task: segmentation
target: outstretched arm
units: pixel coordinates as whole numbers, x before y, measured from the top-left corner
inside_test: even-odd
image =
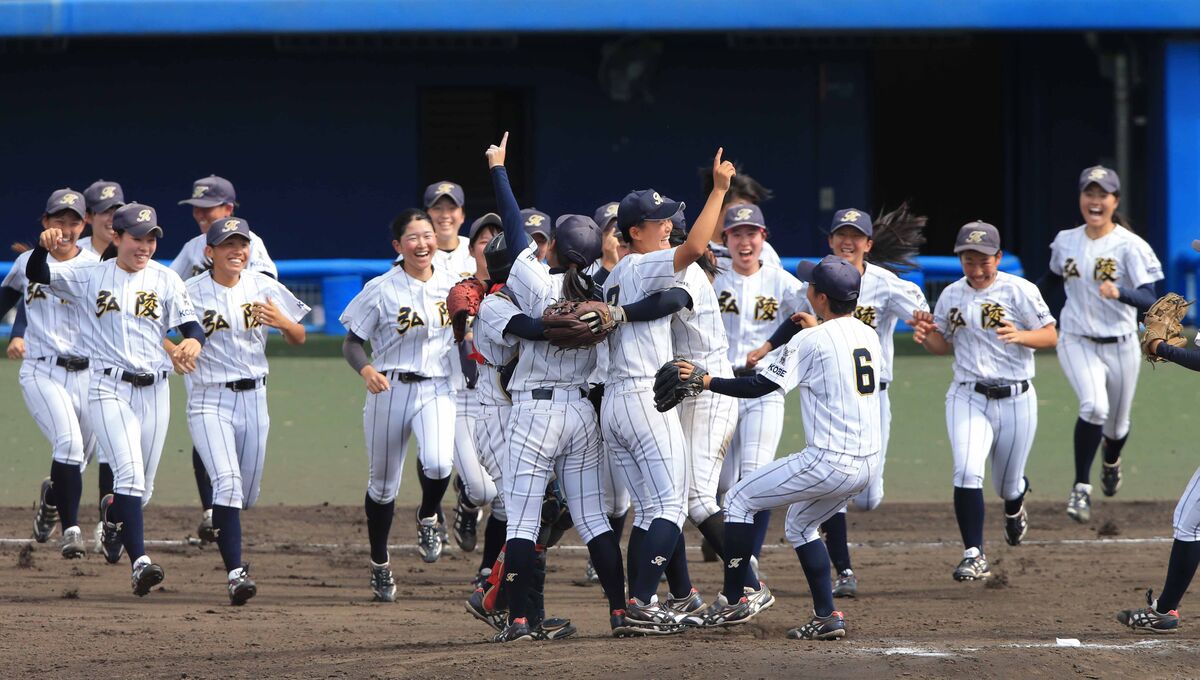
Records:
[[[1200,348],[1176,347],[1162,341],[1158,341],[1154,351],[1155,355],[1194,371],[1200,371]]]
[[[699,259],[707,250],[709,241],[719,225],[725,196],[730,188],[731,181],[737,172],[731,162],[722,160],[723,148],[719,148],[713,160],[713,174],[714,186],[708,197],[704,207],[690,230],[686,241],[675,250],[674,265],[675,271],[681,271]]]
[[[506,159],[506,150],[509,133],[505,132],[499,145],[492,145],[485,153],[490,169],[495,197],[504,229],[505,243],[510,262],[515,262],[517,258],[528,246],[528,240],[520,214],[520,208],[513,194],[504,164]]]

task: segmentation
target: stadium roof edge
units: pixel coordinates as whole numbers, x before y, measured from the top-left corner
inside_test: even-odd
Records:
[[[8,0],[0,3],[0,37],[37,37],[374,32],[682,32],[757,30],[817,31],[944,30],[1016,31],[1021,30],[1142,30],[1186,31],[1200,29],[1200,3],[1193,0],[838,0],[650,0],[332,0]]]

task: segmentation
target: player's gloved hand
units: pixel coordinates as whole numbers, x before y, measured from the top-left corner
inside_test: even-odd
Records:
[[[704,388],[704,377],[708,375],[706,370],[693,362],[680,359],[663,364],[656,374],[654,389],[654,400],[656,409],[661,412],[669,411],[680,403],[683,399],[700,394]]]
[[[378,394],[390,390],[390,381],[382,374],[371,365],[363,366],[360,375],[364,378],[369,393],[374,394]]]
[[[184,374],[189,374],[195,370],[196,362],[202,347],[198,341],[192,338],[185,338],[176,346],[171,355],[172,362],[176,370]]]
[[[580,321],[585,322],[594,334],[606,334],[611,328],[610,324],[618,324],[627,322],[627,317],[623,307],[612,305],[607,305],[609,316],[607,320],[602,313],[597,310],[586,311],[579,316]]]
[[[488,161],[489,169],[499,166],[505,165],[507,143],[509,134],[506,130],[499,145],[492,145],[486,150],[485,155]]]
[[[7,357],[11,360],[22,360],[25,355],[25,342],[23,338],[19,337],[15,337],[10,340],[7,349]]]
[[[576,349],[594,346],[605,338],[617,325],[608,304],[593,300],[578,301],[564,300],[551,305],[544,310],[542,320],[546,340],[557,347],[568,349]]]
[[[1146,313],[1143,320],[1145,331],[1141,345],[1145,358],[1152,363],[1166,361],[1156,354],[1158,342],[1165,342],[1176,347],[1186,347],[1186,339],[1182,334],[1182,321],[1190,304],[1181,296],[1175,293],[1168,293],[1155,302]]]

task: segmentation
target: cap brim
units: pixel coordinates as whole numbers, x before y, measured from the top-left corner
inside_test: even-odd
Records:
[[[120,207],[126,204],[122,201],[117,199],[106,199],[106,200],[98,202],[94,205],[88,207],[87,209],[94,214],[102,213],[114,207]]]
[[[220,206],[225,204],[224,200],[217,199],[191,198],[178,202],[178,205],[189,205],[197,207],[208,208]]]
[[[1081,181],[1079,189],[1082,193],[1090,186],[1094,184],[1103,190],[1108,193],[1116,193],[1120,191],[1119,185],[1114,187],[1109,183],[1089,179]]]
[[[830,233],[831,234],[839,229],[843,227],[850,227],[871,238],[873,238],[873,233],[869,232],[860,225],[853,222],[842,222],[836,224],[831,228]]]
[[[136,228],[123,230],[123,231],[136,237],[141,237],[149,235],[153,235],[158,238],[162,238],[164,233],[162,228],[158,225],[147,228]]]
[[[425,208],[428,209],[442,197],[450,197],[457,207],[462,207],[462,204],[452,192],[444,192],[436,194],[426,201]]]
[[[52,212],[46,213],[49,216],[64,212],[71,212],[82,218],[84,217],[84,211],[76,206],[65,205],[57,209]]]
[[[813,283],[813,273],[816,267],[820,263],[816,262],[806,261],[801,261],[797,266],[796,272],[798,280],[808,283]]]
[[[234,231],[235,232],[223,232],[218,235],[215,241],[211,242],[206,240],[206,245],[212,247],[216,246],[233,237],[240,237],[244,239],[249,243],[250,241],[249,237],[245,234]]]
[[[743,222],[738,222],[728,225],[723,228],[723,231],[729,231],[742,226],[748,226],[760,228],[767,231],[766,225],[755,222],[745,221]]]
[[[656,207],[656,209],[643,217],[643,220],[663,220],[672,219],[686,208],[685,202],[665,202],[661,205]]]
[[[953,252],[957,254],[968,251],[974,251],[989,256],[997,254],[1001,249],[975,244],[965,244],[963,245],[955,246]]]

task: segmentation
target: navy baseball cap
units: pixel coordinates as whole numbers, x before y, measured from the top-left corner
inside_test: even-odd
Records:
[[[761,209],[757,205],[746,203],[732,205],[726,210],[724,218],[723,231],[728,231],[740,226],[749,226],[758,227],[765,230],[767,229]]]
[[[116,231],[126,233],[139,237],[153,234],[160,239],[163,235],[163,228],[159,226],[155,209],[149,206],[133,202],[124,205],[115,212],[112,227]]]
[[[853,208],[836,211],[830,229],[830,235],[842,226],[849,226],[855,228],[870,238],[873,237],[873,225],[870,217],[866,212]]]
[[[216,246],[233,236],[241,236],[250,241],[250,230],[248,224],[243,218],[229,217],[214,222],[210,227],[206,235],[206,242],[208,246]]]
[[[550,228],[551,222],[549,215],[535,208],[527,208],[520,211],[523,226],[526,233],[531,238],[536,234],[540,234],[548,241],[551,236]]]
[[[1081,192],[1090,184],[1094,183],[1109,193],[1116,193],[1120,191],[1120,181],[1119,177],[1115,171],[1109,168],[1098,165],[1083,170],[1080,175],[1079,182],[1079,188]]]
[[[597,225],[606,231],[611,225],[612,221],[617,219],[619,203],[615,202],[610,202],[600,206],[595,212],[593,218]]]
[[[119,207],[124,204],[123,189],[118,183],[99,180],[89,186],[84,192],[87,211],[95,214],[102,213],[115,206]]]
[[[232,183],[228,180],[214,175],[193,182],[193,190],[190,198],[180,201],[179,205],[185,204],[203,208],[210,208],[226,204],[237,205],[236,194]]]
[[[825,294],[831,299],[846,302],[854,301],[858,299],[861,282],[861,275],[857,268],[847,260],[835,255],[827,255],[817,263],[802,261],[797,268],[797,276],[801,280],[812,284],[817,292]]]
[[[446,196],[450,198],[457,206],[461,207],[465,205],[465,194],[461,186],[456,183],[448,181],[440,181],[429,185],[425,188],[423,199],[426,210],[433,205],[439,198]]]
[[[469,229],[468,242],[473,243],[476,237],[483,228],[489,226],[502,231],[503,227],[501,217],[495,213],[488,213],[475,220],[471,225]]]
[[[45,215],[51,215],[65,211],[71,211],[83,219],[86,201],[83,194],[69,188],[65,188],[54,191],[47,200],[45,210]]]
[[[687,226],[686,216],[684,210],[684,204],[680,203],[681,207],[679,211],[670,218],[673,226],[673,230],[676,229],[681,230],[686,232]],[[664,201],[671,201],[670,197],[664,197]]]
[[[672,218],[687,207],[684,203],[671,201],[652,189],[632,191],[620,201],[618,208],[618,228],[625,229],[637,225],[643,221],[650,220],[664,220]]]
[[[555,249],[561,259],[574,264],[582,268],[590,265],[602,255],[602,231],[592,218],[582,215],[567,214],[559,217],[555,223]]]
[[[995,226],[981,221],[974,221],[963,226],[959,229],[953,253],[957,254],[966,251],[975,251],[987,255],[994,255],[1000,251],[1000,234]]]

